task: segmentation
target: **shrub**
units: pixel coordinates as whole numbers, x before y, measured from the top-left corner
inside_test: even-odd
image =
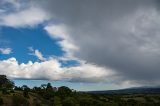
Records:
[[[6,88],[2,88],[2,94],[9,94],[9,93]]]
[[[0,105],[3,105],[4,103],[2,98],[0,98]]]
[[[41,106],[40,100],[39,102],[36,98],[33,99],[34,103],[34,106]]]
[[[23,91],[23,96],[27,98],[29,98],[28,91],[26,90]]]
[[[54,106],[62,106],[61,99],[57,96],[55,96],[52,101]]]
[[[77,102],[73,97],[68,97],[64,99],[63,102],[63,106],[76,106]]]
[[[13,95],[12,100],[12,105],[15,106],[29,106],[29,103],[27,99],[20,95]]]
[[[15,93],[14,90],[10,90],[10,93]]]
[[[68,96],[70,96],[72,92],[70,88],[63,86],[61,87],[59,87],[57,93],[62,99],[63,99]]]

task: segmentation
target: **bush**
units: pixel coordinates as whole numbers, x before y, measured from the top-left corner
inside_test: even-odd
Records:
[[[94,100],[91,98],[80,98],[80,106],[92,106],[93,105],[92,101]]]
[[[10,93],[15,93],[14,90],[10,90]]]
[[[36,98],[33,99],[34,103],[34,106],[41,106],[40,100],[39,102]]]
[[[57,93],[62,99],[63,99],[68,96],[70,96],[72,92],[70,88],[63,86],[61,87],[59,87]]]
[[[2,98],[0,98],[0,105],[3,105],[4,103]]]
[[[6,88],[2,88],[2,94],[9,94],[9,93]]]
[[[29,98],[28,91],[26,90],[23,91],[23,96],[27,98]]]
[[[54,97],[52,103],[53,101],[53,106],[62,106],[61,99],[57,96]]]
[[[27,99],[20,95],[14,95],[12,98],[12,105],[15,106],[29,106],[29,103]]]
[[[137,101],[133,99],[128,99],[127,102],[127,104],[133,106],[137,106]]]
[[[66,98],[65,98],[63,102],[63,106],[76,106],[76,104],[77,104],[75,99],[72,97],[68,97]]]

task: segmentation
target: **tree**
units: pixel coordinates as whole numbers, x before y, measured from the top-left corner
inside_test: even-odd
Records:
[[[30,91],[30,89],[27,85],[23,85],[21,88],[23,89],[21,90],[25,90]]]
[[[41,89],[46,89],[47,85],[46,84],[42,84],[41,87]]]
[[[23,92],[23,96],[27,98],[29,98],[29,95],[27,90],[24,90]]]
[[[14,90],[22,91],[23,89],[20,87],[16,86],[15,85]]]
[[[6,78],[8,77],[5,75],[0,75],[0,88],[5,88],[12,89],[14,86],[14,82],[13,82]]]
[[[51,83],[48,83],[46,87],[46,89],[52,89],[52,87]]]
[[[46,85],[46,89],[43,90],[44,92],[43,91],[44,95],[43,93],[44,98],[49,99],[53,97],[55,93],[52,87],[51,83],[49,83]]]
[[[0,87],[2,87],[6,82],[7,84],[8,80],[6,76],[7,75],[0,75]]]
[[[67,96],[70,96],[72,92],[73,91],[69,88],[65,86],[61,86],[63,87],[59,87],[57,93],[61,98],[63,98]]]
[[[13,89],[15,85],[13,81],[8,80],[8,81],[5,85],[5,87],[9,89]]]
[[[30,89],[27,85],[23,85],[22,87],[23,91],[23,96],[27,98],[29,98],[28,91],[29,93]]]

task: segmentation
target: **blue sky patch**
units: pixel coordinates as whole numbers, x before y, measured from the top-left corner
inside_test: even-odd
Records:
[[[28,60],[36,61],[37,59],[36,57],[32,55],[29,55],[27,54],[31,52],[28,49],[28,47],[33,47],[35,49],[39,49],[37,50],[41,51],[44,56],[44,57],[48,57],[53,55],[54,56],[62,56],[64,55],[64,51],[62,51],[61,47],[57,44],[57,40],[53,39],[52,39],[48,36],[46,31],[45,31],[41,25],[38,26],[34,28],[17,28],[19,29],[8,27],[2,27],[1,32],[1,37],[2,35],[4,40],[5,38],[9,43],[8,42],[7,47],[9,47],[13,49],[13,54],[12,52],[9,56],[3,55],[1,55],[0,58],[1,60],[10,57],[16,57],[19,62],[24,62],[24,63],[28,62]],[[2,44],[1,46],[3,46]]]

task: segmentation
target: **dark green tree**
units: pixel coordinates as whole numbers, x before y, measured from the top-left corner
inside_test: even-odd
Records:
[[[52,87],[51,83],[48,83],[46,87],[46,89],[52,89]]]
[[[42,84],[41,87],[41,89],[46,89],[47,85],[46,84]]]
[[[27,93],[31,90],[30,89],[27,85],[24,85],[21,87],[23,91],[23,96],[27,98],[29,98],[29,94]]]
[[[43,96],[47,99],[51,99],[50,98],[54,97],[55,92],[54,91],[52,86],[51,83],[49,83],[46,85],[46,89],[42,91],[44,91],[43,94],[44,92]]]
[[[59,87],[57,93],[61,98],[64,98],[71,95],[72,94],[72,90],[69,88],[65,86],[61,86],[63,87]]]
[[[4,88],[11,89],[14,87],[14,82],[12,82],[12,81],[8,79],[6,75],[0,75],[0,88]]]

